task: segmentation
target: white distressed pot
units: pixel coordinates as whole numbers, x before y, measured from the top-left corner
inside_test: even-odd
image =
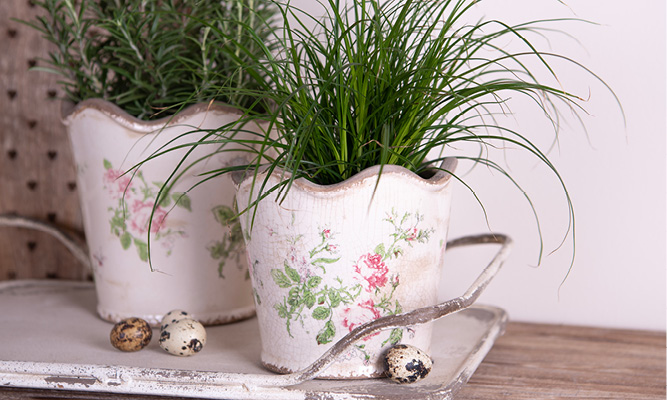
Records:
[[[452,180],[450,173],[440,171],[427,180],[401,167],[385,165],[378,184],[378,167],[372,167],[339,184],[320,186],[303,179],[296,180],[283,201],[277,203],[275,193],[259,202],[252,223],[253,209],[241,216],[254,291],[261,338],[261,360],[266,367],[276,372],[293,372],[308,366],[345,334],[361,324],[383,316],[436,304],[442,260],[446,245],[451,198]],[[426,324],[415,327],[382,332],[361,341],[320,376],[328,378],[358,378],[379,376],[384,371],[380,356],[394,343],[411,344],[429,353],[433,326]],[[253,190],[253,176],[242,179],[238,176],[237,202],[241,208],[257,195],[258,183]],[[441,168],[453,173],[457,160],[447,159]],[[267,189],[280,182],[281,176],[275,172],[269,179]],[[255,182],[263,182],[266,173],[260,173]]]
[[[228,221],[233,214],[234,187],[229,178],[223,177],[185,193],[199,178],[193,176],[208,168],[225,165],[235,156],[233,152],[225,153],[188,172],[160,205],[152,219],[150,251],[154,272],[149,268],[147,240],[151,210],[160,187],[183,155],[185,150],[161,156],[145,164],[134,177],[122,174],[166,143],[195,128],[210,129],[219,127],[239,118],[233,109],[219,105],[194,105],[176,115],[151,122],[142,121],[129,115],[111,103],[97,99],[83,101],[64,117],[74,154],[86,238],[92,263],[98,300],[97,311],[102,318],[114,322],[131,316],[143,318],[153,325],[159,325],[162,315],[173,309],[187,310],[204,324],[226,323],[254,316],[253,298],[238,220]],[[186,135],[170,144],[194,142],[202,133]]]

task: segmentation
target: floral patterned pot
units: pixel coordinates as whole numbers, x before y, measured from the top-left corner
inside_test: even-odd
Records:
[[[97,311],[102,318],[114,322],[130,316],[143,318],[153,325],[159,325],[162,315],[173,309],[185,309],[205,324],[226,323],[254,316],[254,307],[240,226],[233,217],[234,187],[230,179],[224,177],[199,187],[191,192],[186,192],[199,178],[194,176],[201,171],[195,167],[164,197],[152,218],[150,249],[153,273],[148,262],[148,233],[152,207],[163,182],[184,153],[179,151],[159,157],[145,164],[133,178],[123,173],[171,140],[177,140],[170,145],[195,141],[201,134],[189,134],[179,139],[177,137],[196,128],[217,128],[238,118],[233,109],[218,105],[194,105],[176,115],[151,122],[140,121],[110,103],[96,99],[83,101],[64,117],[74,153],[86,237],[92,264],[98,300]],[[209,161],[201,170],[227,163],[236,155],[231,151]]]
[[[378,184],[378,167],[372,167],[339,184],[320,186],[303,179],[296,180],[281,204],[273,194],[259,202],[254,217],[252,208],[240,218],[245,237],[261,337],[261,360],[266,367],[277,372],[295,372],[311,364],[339,339],[361,324],[388,315],[436,304],[440,279],[440,269],[446,245],[451,197],[451,175],[456,165],[456,159],[446,159],[438,173],[426,180],[399,166],[385,166]],[[429,353],[432,328],[430,324],[382,332],[365,338],[319,377],[329,378],[359,378],[380,376],[383,371],[381,357],[386,348],[397,343],[412,344]],[[237,200],[240,208],[256,195],[252,175],[243,179],[238,173],[234,178],[238,183]],[[267,189],[280,182],[280,174],[274,172],[269,178]],[[266,175],[261,172],[255,182],[262,182]]]

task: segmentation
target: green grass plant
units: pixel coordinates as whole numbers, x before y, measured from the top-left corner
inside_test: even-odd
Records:
[[[210,156],[225,150],[225,145],[231,142],[244,145],[250,161],[243,165],[213,170],[202,177],[202,182],[237,169],[262,170],[281,171],[283,181],[276,187],[266,187],[266,181],[256,183],[258,199],[279,190],[279,199],[284,198],[295,179],[304,178],[322,185],[338,183],[371,166],[395,164],[421,175],[438,168],[442,159],[452,154],[451,147],[471,142],[477,150],[468,155],[454,154],[457,158],[498,171],[524,193],[536,217],[541,242],[541,227],[530,198],[502,165],[488,156],[490,148],[516,148],[526,152],[548,167],[562,187],[569,212],[569,227],[565,236],[574,238],[574,212],[569,194],[561,177],[547,155],[551,144],[556,143],[563,116],[569,113],[579,120],[585,114],[584,99],[560,86],[553,61],[570,63],[606,86],[596,75],[577,62],[561,55],[539,50],[532,40],[549,36],[565,19],[539,20],[512,25],[495,20],[471,20],[473,7],[483,7],[483,0],[349,0],[347,6],[339,0],[324,0],[325,18],[317,18],[287,3],[275,2],[284,22],[269,40],[255,36],[255,42],[273,43],[273,47],[264,47],[264,54],[248,63],[249,70],[264,77],[264,114],[249,108],[240,121],[210,132],[202,139],[186,146],[211,146]],[[520,98],[531,100],[553,128],[547,149],[537,145],[543,138],[529,136],[503,123],[512,112],[512,103]],[[236,139],[234,132],[246,124],[258,121],[268,121],[267,133],[250,140]],[[178,179],[181,170],[206,159],[190,160],[186,156],[169,177],[170,182]],[[507,42],[519,43],[518,50],[506,50]]]

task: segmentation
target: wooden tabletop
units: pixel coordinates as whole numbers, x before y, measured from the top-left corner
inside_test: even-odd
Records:
[[[508,323],[506,334],[500,338],[468,383],[459,393],[456,399],[568,399],[666,399],[665,380],[666,374],[665,351],[666,347],[665,332],[652,332],[519,323]]]
[[[653,332],[510,322],[504,335],[496,343],[476,372],[455,398],[459,400],[482,399],[621,399],[664,400],[666,396],[666,332]],[[171,399],[167,397],[142,396],[0,387],[0,400],[11,399],[142,399]]]

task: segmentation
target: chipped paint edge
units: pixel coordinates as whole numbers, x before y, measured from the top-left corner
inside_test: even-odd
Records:
[[[268,376],[236,373],[223,373],[113,366],[85,365],[74,364],[64,365],[36,362],[10,361],[3,363],[3,369],[0,373],[0,386],[5,386],[90,392],[100,392],[151,395],[163,395],[217,399],[287,399],[305,399],[305,392],[276,387],[268,387],[257,385]]]
[[[3,361],[0,364],[0,386],[25,387],[29,388],[154,395],[165,395],[217,399],[288,399],[321,400],[386,398],[382,396],[371,396],[367,394],[335,391],[310,391],[295,386],[291,387],[270,386],[277,375],[194,371],[116,366],[47,363],[43,362]],[[426,390],[411,386],[397,386],[396,395],[391,397],[395,399],[451,399],[469,379],[490,350],[498,337],[503,334],[508,319],[507,312],[496,307],[476,306],[471,308],[467,312],[483,311],[492,317],[486,322],[487,330],[476,346],[470,353],[466,362],[462,364],[456,378],[435,390]]]

